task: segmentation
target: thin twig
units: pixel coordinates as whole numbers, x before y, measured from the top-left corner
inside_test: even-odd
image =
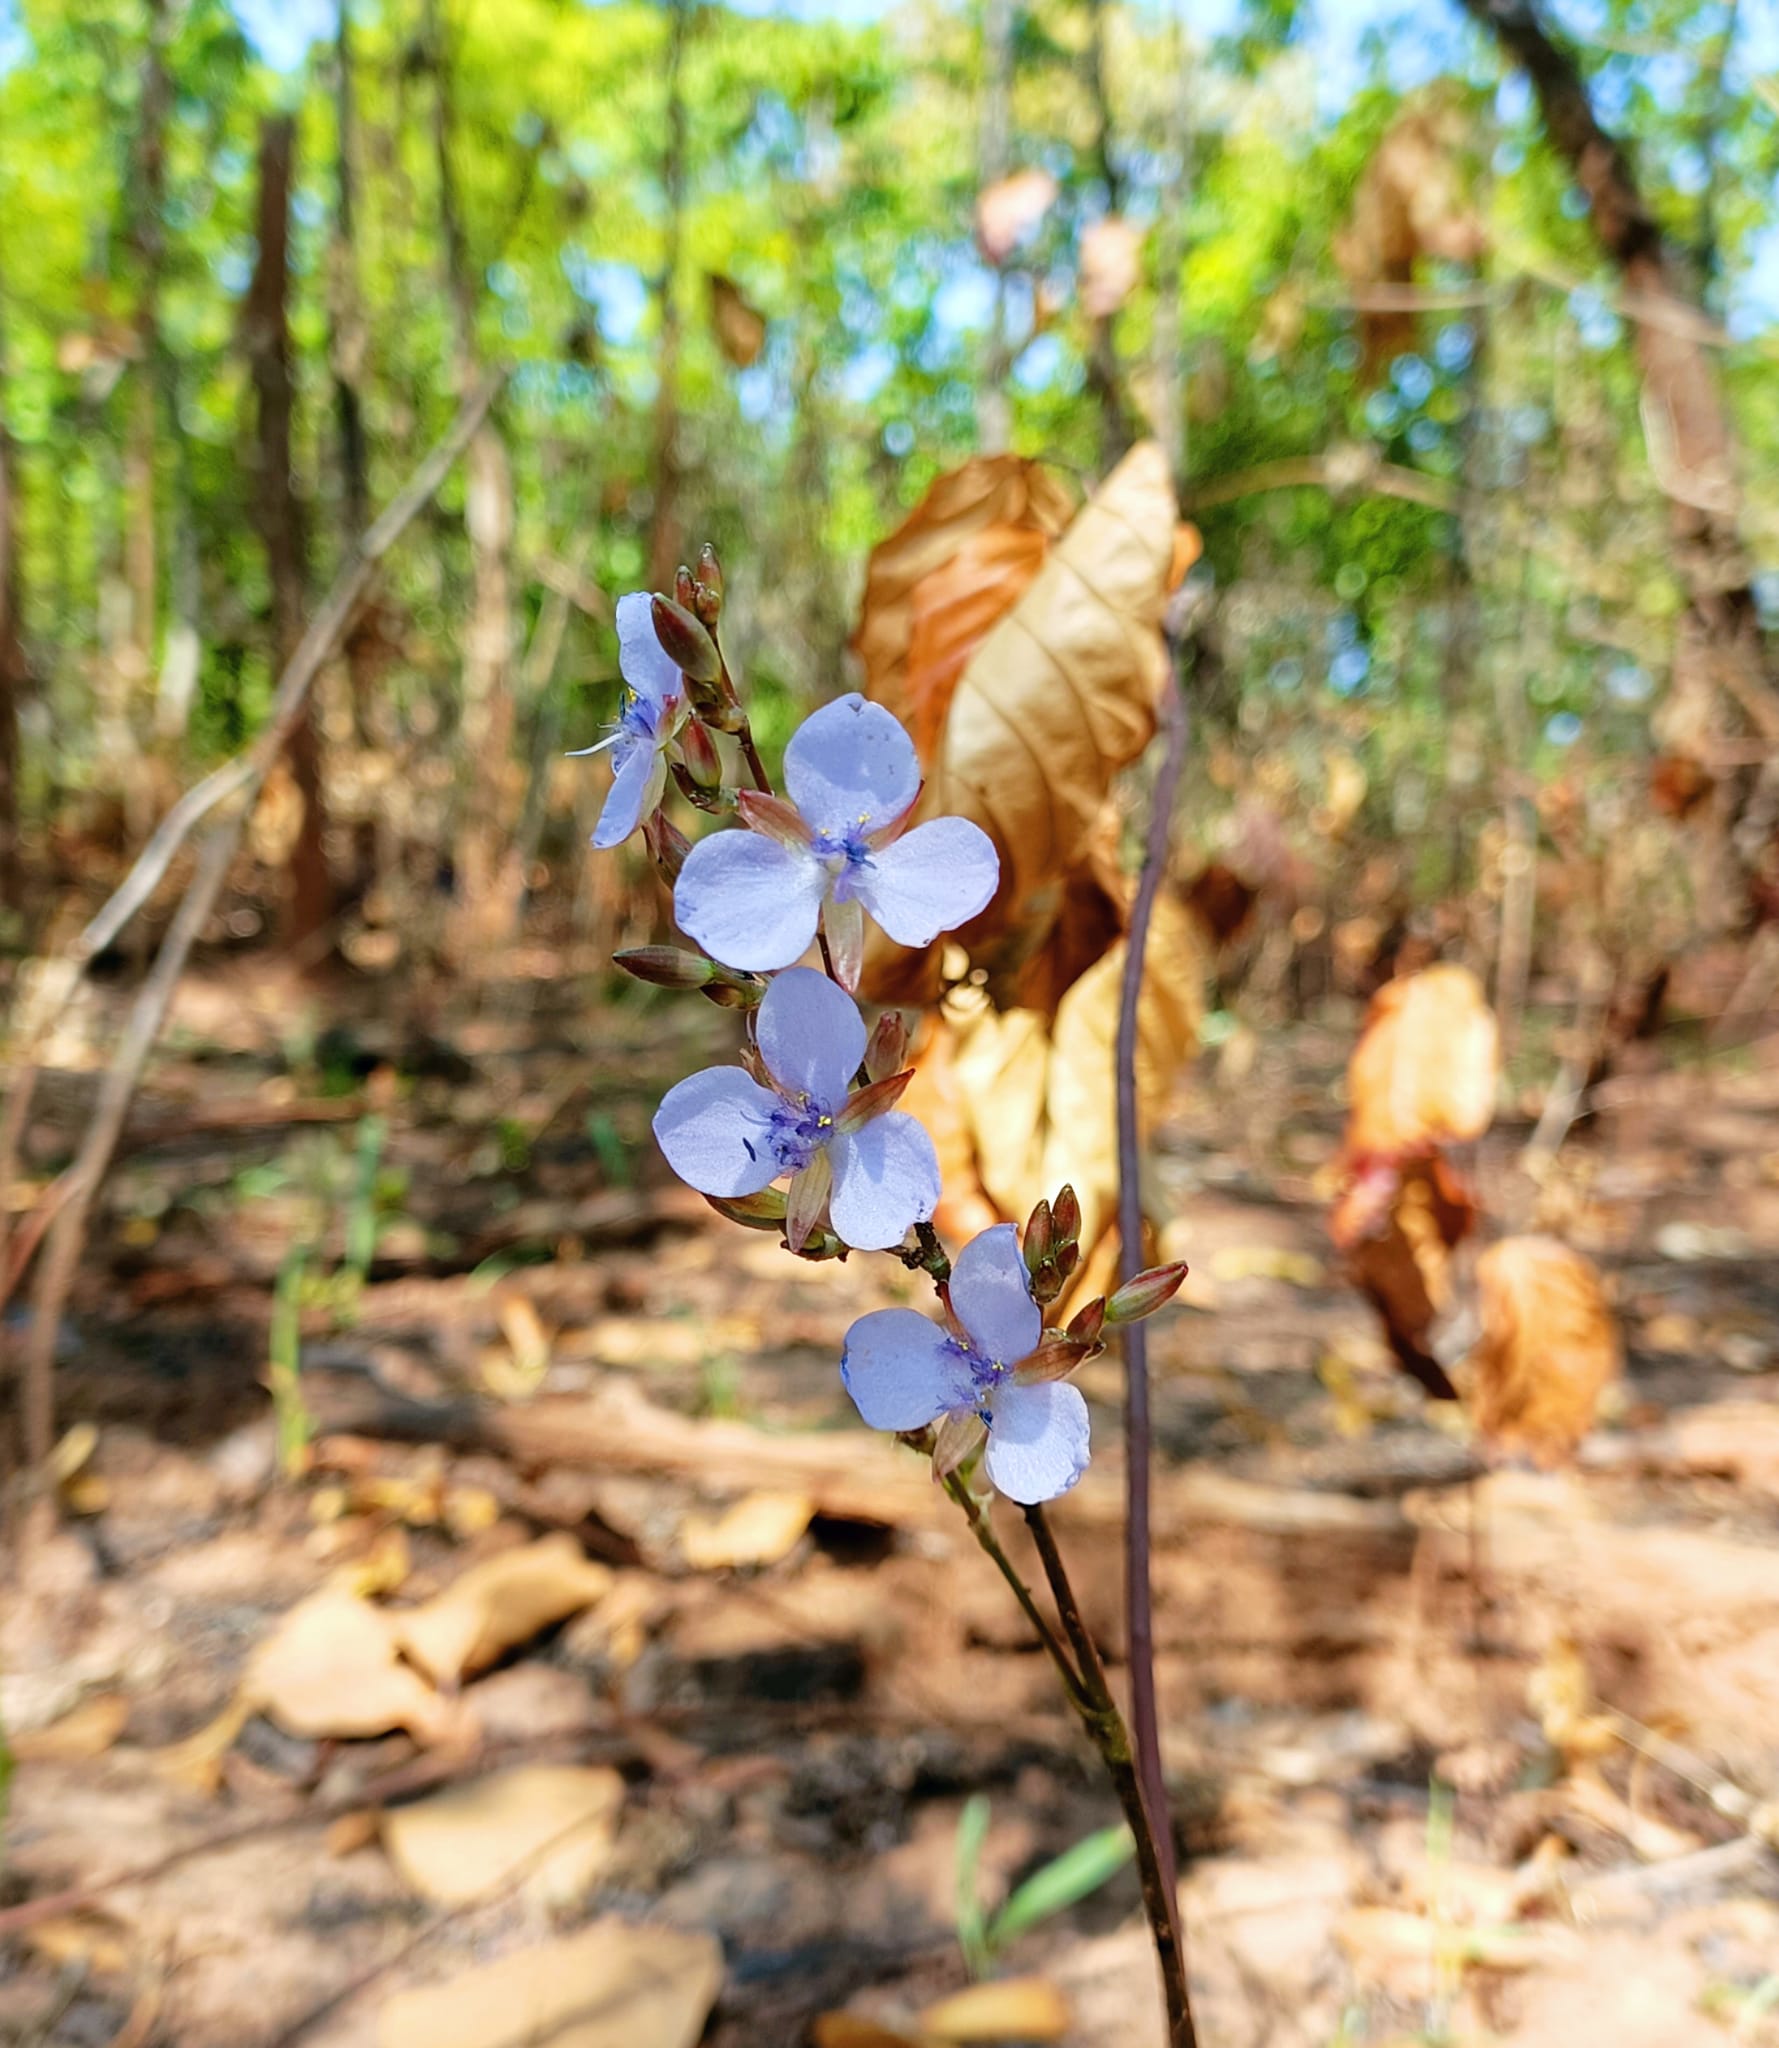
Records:
[[[1126,942],[1116,1052],[1120,1264],[1126,1281],[1143,1269],[1144,1257],[1136,1064],[1146,946],[1155,901],[1164,876],[1173,808],[1184,764],[1188,725],[1182,698],[1170,688],[1157,712],[1165,735],[1163,759],[1153,795],[1144,858]],[[1140,1320],[1122,1331],[1126,1381],[1125,1424],[1127,1475],[1126,1588],[1133,1734],[1140,1782],[1153,1817],[1164,1868],[1172,1890],[1173,1862],[1155,1693],[1150,1548],[1151,1432],[1145,1327]]]
[[[229,786],[248,799],[213,828],[151,973],[139,992],[103,1083],[60,1210],[46,1234],[23,1370],[24,1450],[27,1467],[40,1472],[54,1438],[53,1367],[56,1338],[84,1241],[86,1221],[190,951],[213,908],[244,829],[252,797],[279,756],[305,707],[309,690],[355,613],[377,565],[438,488],[493,403],[504,377],[489,376],[461,409],[451,429],[356,547],[282,673],[266,729],[236,767],[241,773]],[[99,944],[94,932],[114,933],[151,890],[179,842],[204,812],[187,805],[178,836],[157,834],[118,894],[74,945],[74,972],[60,996],[64,1003]],[[218,784],[213,775],[198,790]]]

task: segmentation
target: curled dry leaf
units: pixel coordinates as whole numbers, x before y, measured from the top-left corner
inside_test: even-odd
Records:
[[[344,1587],[326,1587],[293,1606],[249,1658],[237,1706],[264,1713],[290,1734],[310,1738],[373,1736],[404,1727],[422,1744],[447,1740],[461,1727],[461,1716],[401,1660],[390,1617]]]
[[[1058,195],[1057,179],[1041,168],[1027,166],[980,190],[976,206],[976,228],[979,245],[987,259],[998,267],[1040,226]]]
[[[748,300],[734,280],[719,273],[709,273],[707,279],[712,329],[722,354],[732,366],[743,369],[751,367],[761,354],[767,335],[767,320]]]
[[[613,1580],[609,1569],[587,1558],[571,1535],[560,1532],[473,1565],[431,1602],[387,1617],[395,1637],[408,1658],[438,1684],[447,1687],[493,1664],[507,1651],[601,1599]]]
[[[456,1907],[490,1895],[521,1875],[527,1895],[547,1905],[568,1906],[583,1898],[606,1867],[625,1795],[623,1778],[612,1769],[567,1765],[528,1765],[451,1788],[385,1814],[382,1836],[391,1861],[413,1890],[437,1904]]]
[[[1049,469],[1015,456],[977,457],[935,480],[907,520],[871,552],[859,624],[852,645],[865,671],[866,693],[900,717],[914,738],[923,765],[931,762],[957,680],[968,658],[1035,577],[1051,541],[1065,529],[1074,510],[1071,494]]]
[[[789,1554],[805,1532],[814,1514],[814,1503],[804,1494],[763,1490],[744,1497],[720,1515],[690,1515],[681,1531],[681,1548],[687,1564],[697,1571],[773,1564]]]
[[[1044,950],[1063,915],[1071,877],[1090,857],[1114,776],[1139,755],[1154,730],[1156,700],[1168,677],[1161,627],[1178,521],[1167,463],[1156,444],[1145,441],[1127,454],[1047,554],[1030,586],[972,655],[956,683],[914,818],[965,815],[990,834],[999,855],[1002,877],[993,903],[954,937],[1003,999],[1013,998],[1018,976]],[[877,938],[867,953],[865,988],[876,1001],[931,1001],[939,992],[939,947],[909,955]]]
[[[1127,219],[1113,215],[1094,222],[1081,233],[1078,257],[1078,285],[1081,308],[1091,320],[1109,319],[1125,302],[1141,277],[1142,235]]]
[[[1349,1116],[1344,1149],[1350,1160],[1401,1159],[1431,1147],[1479,1137],[1492,1120],[1499,1072],[1499,1033],[1477,977],[1464,967],[1443,964],[1384,984],[1374,997],[1347,1071]]]
[[[1435,1326],[1451,1303],[1450,1253],[1472,1229],[1476,1212],[1466,1187],[1446,1161],[1437,1152],[1402,1166],[1373,1164],[1354,1181],[1331,1217],[1331,1234],[1347,1256],[1348,1275],[1377,1311],[1396,1361],[1435,1399],[1456,1400],[1457,1391],[1432,1345]]]
[[[514,1952],[439,1983],[397,1993],[384,2002],[378,2017],[378,2048],[589,2048],[695,2048],[722,1983],[722,1953],[714,1936],[653,1925],[633,1925],[608,1916],[566,1937]]]
[[[923,1111],[939,1103],[962,1121],[979,1186],[1002,1220],[1020,1220],[1065,1182],[1075,1187],[1081,1206],[1081,1242],[1088,1253],[1110,1223],[1116,1202],[1115,1048],[1124,957],[1122,939],[1068,988],[1051,1019],[1036,1010],[995,1011],[983,991],[963,987],[951,995],[919,1055],[917,1072],[937,1065],[945,1074],[923,1097]],[[1152,1124],[1194,1048],[1202,1015],[1204,952],[1196,920],[1165,893],[1157,904],[1145,960],[1137,1065],[1140,1117]],[[956,1126],[940,1135],[941,1151],[958,1149]]]
[[[928,2007],[919,2016],[923,2031],[948,2044],[1015,2042],[1054,2042],[1064,2040],[1070,2025],[1070,2008],[1061,1991],[1045,1977],[1030,1976],[976,1984]]]
[[[1596,1269],[1586,1257],[1549,1236],[1526,1236],[1502,1240],[1483,1254],[1477,1265],[1478,1304],[1482,1333],[1470,1359],[1470,1409],[1480,1437],[1495,1455],[1525,1455],[1547,1470],[1569,1460],[1592,1425],[1601,1395],[1621,1372],[1619,1336]]]

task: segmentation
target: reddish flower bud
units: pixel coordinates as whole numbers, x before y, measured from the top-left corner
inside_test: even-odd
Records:
[[[685,610],[692,610],[694,605],[695,585],[691,570],[683,563],[676,569],[674,595],[675,601]]]
[[[1028,1274],[1036,1275],[1040,1268],[1051,1261],[1053,1238],[1052,1212],[1048,1201],[1040,1199],[1030,1216],[1022,1238],[1022,1253]]]
[[[1071,1184],[1064,1184],[1051,1206],[1054,1236],[1058,1247],[1078,1241],[1081,1227],[1081,1211],[1078,1198]]]
[[[708,631],[692,611],[675,601],[656,594],[652,600],[652,618],[657,640],[672,661],[693,681],[708,684],[716,683],[722,672],[717,648]]]
[[[909,1036],[906,1016],[898,1011],[886,1011],[877,1018],[866,1047],[864,1064],[868,1077],[875,1082],[902,1072],[905,1067]]]
[[[678,742],[684,764],[694,784],[703,791],[714,791],[721,788],[723,781],[723,765],[710,730],[702,721],[694,718],[682,728]]]
[[[690,841],[667,818],[663,811],[657,810],[646,820],[643,828],[645,844],[669,886],[676,883],[690,849]]]
[[[1059,1244],[1055,1253],[1055,1261],[1059,1275],[1066,1282],[1076,1269],[1080,1259],[1080,1246],[1078,1240],[1071,1238]],[[1055,1214],[1053,1208],[1053,1224]]]
[[[651,945],[619,951],[612,956],[614,964],[635,978],[651,985],[680,990],[706,988],[720,971],[714,962],[700,955],[673,946]]]
[[[1098,1343],[1106,1320],[1107,1303],[1103,1297],[1097,1297],[1082,1307],[1067,1326],[1067,1335],[1072,1339],[1089,1343]]]
[[[703,623],[714,632],[719,622],[724,592],[723,575],[715,549],[710,543],[706,543],[700,553],[696,575],[695,595],[692,608]]]
[[[1129,1323],[1144,1319],[1166,1304],[1178,1290],[1189,1270],[1185,1262],[1180,1261],[1144,1270],[1118,1289],[1106,1303],[1105,1318],[1112,1324]]]

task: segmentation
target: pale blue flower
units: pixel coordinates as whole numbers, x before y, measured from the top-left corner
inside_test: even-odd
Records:
[[[789,804],[744,793],[740,808],[752,831],[715,833],[692,848],[675,888],[677,922],[709,954],[727,966],[756,971],[780,969],[799,959],[823,927],[842,982],[857,987],[866,912],[901,946],[922,947],[977,915],[992,899],[1000,874],[993,841],[975,824],[950,816],[900,830],[920,791],[920,770],[912,740],[890,712],[854,693],[814,712],[791,739],[783,763]]]
[[[738,1066],[716,1067],[694,1074],[667,1092],[654,1119],[653,1129],[670,1166],[705,1195],[734,1198],[758,1193],[780,1177],[791,1176],[789,1231],[795,1249],[826,1207],[836,1237],[863,1251],[900,1245],[911,1225],[931,1218],[941,1188],[932,1140],[914,1117],[894,1109],[871,1113],[869,1097],[850,1093],[868,1038],[855,1001],[825,976],[804,968],[776,975],[759,1004],[755,1030],[758,1056],[770,1085],[764,1085]]]
[[[654,635],[651,594],[637,591],[619,598],[616,611],[621,673],[627,687],[616,730],[595,746],[577,751],[577,757],[612,749],[613,779],[592,838],[593,847],[603,850],[622,844],[660,805],[665,789],[669,752],[687,714],[683,675]]]
[[[947,1418],[974,1419],[986,1434],[985,1468],[996,1490],[1024,1505],[1051,1499],[1075,1486],[1089,1461],[1089,1421],[1085,1403],[1077,1388],[1054,1376],[1022,1378],[1019,1369],[1039,1350],[1043,1314],[1032,1297],[1016,1229],[1010,1223],[981,1232],[958,1256],[950,1282],[949,1302],[958,1331],[950,1331],[911,1309],[886,1309],[855,1321],[844,1341],[842,1379],[867,1424],[897,1433],[919,1429]]]

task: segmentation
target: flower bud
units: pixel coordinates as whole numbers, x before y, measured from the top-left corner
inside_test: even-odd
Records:
[[[681,730],[678,741],[684,764],[694,784],[702,791],[710,792],[721,788],[723,781],[723,765],[710,730],[701,720],[691,718]]]
[[[613,955],[613,963],[638,980],[659,987],[683,990],[706,988],[722,970],[707,958],[676,947],[661,945],[651,945],[623,950]]]
[[[1189,1270],[1185,1262],[1177,1261],[1140,1272],[1116,1291],[1105,1304],[1105,1321],[1114,1324],[1127,1324],[1146,1318],[1168,1302],[1178,1290]]]
[[[1057,1245],[1054,1257],[1059,1276],[1066,1282],[1072,1275],[1080,1261],[1080,1246],[1078,1241],[1072,1238]],[[1055,1213],[1053,1208],[1053,1225]]]
[[[691,570],[683,563],[676,569],[674,596],[675,602],[682,608],[689,611],[694,609],[695,585]]]
[[[1051,1261],[1053,1234],[1052,1213],[1049,1201],[1040,1199],[1030,1216],[1022,1240],[1022,1253],[1028,1273],[1035,1276],[1040,1268]]]
[[[1078,1242],[1081,1226],[1081,1211],[1078,1198],[1071,1184],[1064,1184],[1052,1205],[1052,1221],[1055,1241],[1058,1247]]]
[[[750,1228],[775,1231],[782,1228],[787,1210],[787,1198],[784,1191],[770,1187],[753,1195],[735,1198],[705,1196],[711,1207],[731,1220]]]
[[[707,629],[691,611],[673,600],[655,594],[652,600],[652,618],[657,640],[670,659],[691,679],[698,683],[715,684],[721,674],[721,663],[716,646]]]
[[[1097,1297],[1082,1307],[1068,1325],[1066,1334],[1070,1339],[1090,1343],[1098,1343],[1106,1320],[1107,1303],[1103,1297]]]
[[[745,972],[717,966],[710,982],[701,989],[706,999],[720,1007],[735,1010],[750,1010],[756,1007],[765,993],[767,984],[764,978]]]
[[[906,1064],[909,1035],[906,1016],[898,1011],[885,1011],[876,1020],[864,1054],[864,1065],[870,1081],[880,1081],[903,1071]]]
[[[701,550],[698,563],[693,609],[703,624],[714,632],[719,622],[724,592],[723,575],[715,549],[708,541]]]
[[[643,828],[645,845],[670,888],[676,883],[690,849],[690,841],[667,818],[664,811],[657,810],[646,820]]]

